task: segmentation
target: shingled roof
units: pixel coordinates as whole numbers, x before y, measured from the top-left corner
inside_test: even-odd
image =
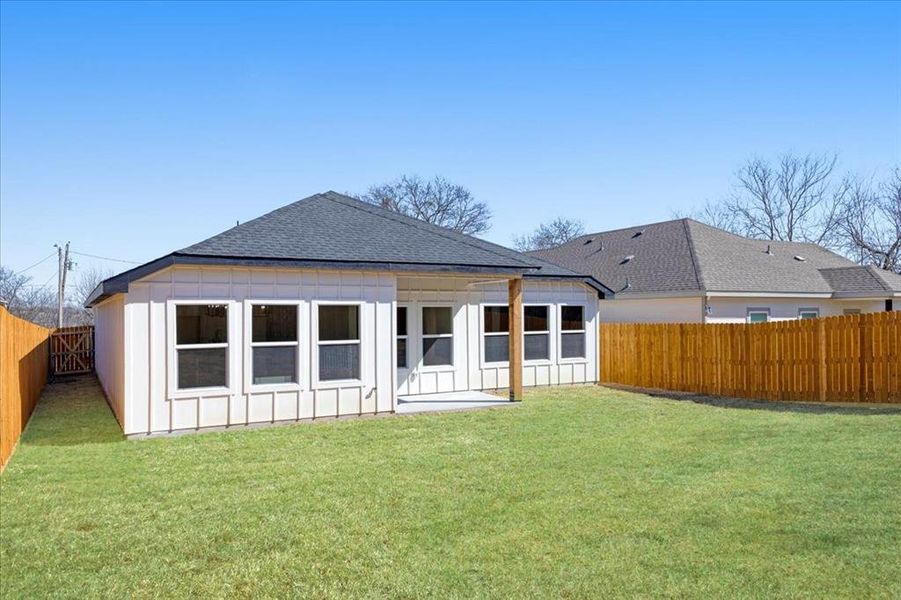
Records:
[[[126,291],[128,283],[172,264],[235,264],[249,266],[280,266],[322,268],[347,268],[377,270],[518,274],[530,278],[577,279],[595,288],[602,296],[611,292],[591,277],[552,263],[471,236],[458,233],[330,191],[289,204],[202,241],[109,279],[100,284],[85,304],[91,305],[114,293]]]
[[[618,297],[696,295],[709,292],[762,293],[815,293],[849,297],[888,296],[901,291],[901,277],[856,264],[815,244],[750,239],[689,219],[669,221],[585,235],[552,249],[529,253],[568,268],[586,271],[612,289]]]

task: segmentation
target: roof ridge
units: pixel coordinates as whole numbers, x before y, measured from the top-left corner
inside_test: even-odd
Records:
[[[482,240],[466,234],[459,233],[437,225],[379,207],[334,191],[330,190],[322,194],[318,194],[329,200],[357,210],[361,210],[385,219],[412,226],[428,229],[433,233],[454,241],[466,244],[491,253],[506,259],[515,260],[524,266],[541,269],[540,265],[533,265],[519,257],[526,257],[523,254],[496,244]],[[474,245],[473,240],[480,243]],[[498,249],[502,250],[506,253],[498,252]]]
[[[706,285],[704,280],[700,263],[689,223],[690,219],[685,218],[680,220],[682,221],[688,243],[690,254],[699,290],[703,291],[706,290]]]
[[[233,230],[262,220],[280,211],[286,210],[299,204],[310,202],[324,196],[324,193],[317,193],[310,196],[296,200],[285,205],[273,209],[263,214],[244,222],[228,228],[204,239],[174,251],[173,253],[178,253],[185,252],[189,249],[214,239]]]
[[[583,234],[564,243],[566,244],[587,237],[637,229],[682,221],[693,221],[698,222],[693,219],[686,217],[675,219],[671,219],[629,226]]]
[[[867,265],[865,267],[872,277],[887,291],[893,292],[894,291],[882,277],[878,272],[876,268],[872,265]]]

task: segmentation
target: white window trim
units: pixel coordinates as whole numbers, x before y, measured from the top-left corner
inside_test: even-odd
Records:
[[[167,400],[213,396],[231,395],[233,391],[235,382],[234,372],[235,358],[235,333],[237,329],[234,325],[236,303],[229,299],[171,299],[166,301],[167,353]],[[227,342],[210,344],[177,344],[176,317],[176,306],[223,305],[227,310]],[[204,349],[206,348],[226,348],[226,386],[187,388],[178,389],[177,372],[178,349]]]
[[[579,364],[588,362],[589,346],[590,342],[586,325],[588,321],[587,316],[588,312],[586,303],[562,303],[558,304],[557,313],[558,332],[557,335],[557,358],[559,364]],[[584,344],[583,349],[585,357],[562,358],[562,337],[564,333],[569,334],[582,333],[584,336]],[[563,308],[570,306],[578,306],[582,308],[583,322],[583,326],[581,330],[564,330],[562,326],[563,322],[562,315]]]
[[[444,302],[423,302],[419,304],[419,331],[419,338],[418,342],[420,363],[417,367],[418,372],[450,372],[456,370],[456,358],[455,353],[457,344],[455,338],[456,327],[454,322],[456,317],[457,309],[455,304]],[[426,308],[448,308],[451,312],[451,334],[424,334],[424,327],[423,310]],[[451,363],[439,365],[425,365],[425,338],[451,338]]]
[[[813,307],[809,307],[807,308],[799,308],[798,313],[798,319],[801,320],[803,319],[803,314],[812,313],[816,316],[813,318],[819,318],[820,314],[819,308]]]
[[[523,346],[523,365],[548,365],[553,364],[553,334],[552,336],[554,304],[542,303],[529,303],[523,305]],[[529,335],[547,335],[548,339],[548,355],[546,359],[535,359],[527,360],[525,357],[525,337]],[[547,308],[547,323],[548,329],[545,331],[526,331],[525,326],[525,307],[535,307],[537,306]],[[585,314],[583,307],[583,322]]]
[[[364,302],[358,301],[314,301],[311,317],[311,357],[313,381],[313,389],[317,390],[364,387],[363,378],[363,373],[367,358],[364,354],[367,347],[364,343]],[[360,363],[359,367],[360,378],[356,379],[326,380],[320,380],[319,357],[319,345],[348,345],[350,344],[359,344],[360,348],[359,357]],[[319,341],[319,320],[318,315],[320,306],[358,306],[358,340],[335,340]]]
[[[747,307],[746,321],[748,324],[752,323],[751,318],[751,314],[765,314],[767,318],[765,322],[768,323],[771,321],[771,312],[770,308],[766,307]]]
[[[486,361],[486,354],[485,337],[498,337],[505,336],[509,338],[509,314],[508,317],[508,332],[495,332],[489,333],[485,332],[485,308],[490,307],[510,307],[505,303],[480,303],[479,308],[480,358],[480,367],[485,368],[509,367],[509,360],[501,361]]]
[[[395,329],[394,348],[395,360],[397,355],[397,341],[400,339],[406,339],[406,366],[401,366],[398,362],[396,365],[396,369],[400,371],[408,371],[412,370],[411,363],[410,330],[410,321],[411,309],[409,304],[405,303],[397,303],[395,309],[395,320],[397,320],[397,311],[402,308],[406,309],[407,319],[406,325],[407,333],[406,335],[397,334],[399,322],[396,324]]]
[[[243,327],[244,337],[243,351],[244,359],[243,363],[244,381],[243,389],[245,394],[284,391],[299,391],[303,389],[302,384],[303,379],[301,338],[302,334],[302,316],[301,309],[302,301],[282,299],[278,300],[258,299],[244,299],[243,315],[244,319]],[[297,340],[285,342],[252,342],[252,305],[269,305],[296,306],[297,314]],[[293,346],[297,347],[296,356],[295,372],[297,383],[292,383],[253,384],[253,355],[252,348],[257,347],[288,347]]]

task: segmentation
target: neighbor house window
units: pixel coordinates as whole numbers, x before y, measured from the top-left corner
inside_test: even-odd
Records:
[[[847,309],[843,309],[843,315],[857,315],[861,314],[861,310],[860,309],[852,308],[845,308]]]
[[[397,327],[397,336],[396,340],[397,346],[397,368],[408,368],[408,309],[404,306],[398,306],[396,311]]]
[[[484,362],[491,363],[507,362],[509,358],[509,317],[508,306],[483,306],[483,336]]]
[[[768,309],[749,309],[747,319],[748,323],[765,323],[769,321],[770,314]]]
[[[298,382],[298,305],[264,304],[253,304],[251,308],[251,341],[252,383],[256,385],[294,383]]]
[[[815,319],[819,317],[819,310],[816,308],[803,308],[799,310],[799,319],[804,320],[811,319]]]
[[[535,360],[548,360],[550,356],[549,340],[550,336],[549,311],[549,306],[524,306],[524,360],[528,361]]]
[[[178,389],[217,388],[228,386],[228,307],[224,304],[192,304],[175,306],[176,320],[176,373]]]
[[[561,306],[561,340],[560,355],[562,359],[585,358],[585,337],[584,306],[565,306]]]
[[[360,333],[360,305],[318,305],[319,381],[354,380],[360,379],[361,350]]]
[[[453,316],[451,307],[422,307],[422,330],[423,366],[453,366]]]

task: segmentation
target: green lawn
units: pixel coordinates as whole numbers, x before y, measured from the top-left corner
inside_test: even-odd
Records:
[[[593,387],[542,389],[529,392],[521,406],[466,413],[342,421],[126,442],[93,386],[80,383],[49,387],[14,457],[0,479],[2,597],[308,596],[567,597],[630,596],[901,597],[901,414],[815,414],[715,407]]]

